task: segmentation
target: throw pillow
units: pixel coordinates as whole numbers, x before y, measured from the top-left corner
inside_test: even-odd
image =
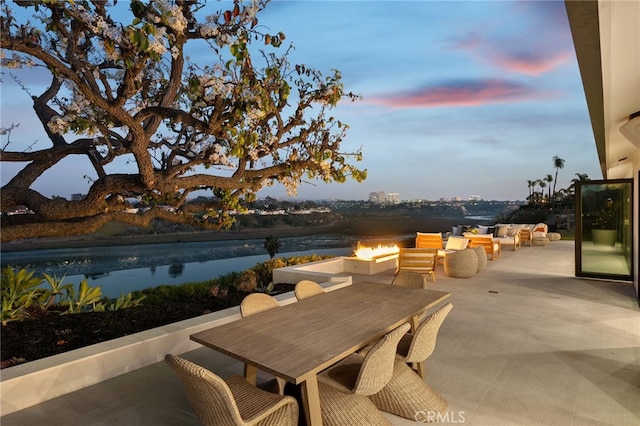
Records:
[[[507,234],[508,229],[510,229],[511,228],[507,225],[499,225],[501,226],[496,226],[496,231],[494,235],[499,238],[505,237]]]
[[[519,232],[519,228],[509,227],[506,234],[507,237],[513,237]]]
[[[488,231],[489,227],[487,226],[479,225],[478,228],[478,234],[488,234]]]
[[[466,249],[469,241],[467,238],[455,237],[450,237],[447,241],[445,248],[445,250],[461,250]]]

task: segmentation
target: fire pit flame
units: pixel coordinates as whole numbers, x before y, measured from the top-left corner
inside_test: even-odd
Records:
[[[359,243],[358,244],[354,254],[358,259],[367,260],[374,260],[374,259],[388,256],[397,255],[399,252],[399,247],[396,245],[388,245],[384,246],[381,244],[376,247],[370,247],[364,246]]]

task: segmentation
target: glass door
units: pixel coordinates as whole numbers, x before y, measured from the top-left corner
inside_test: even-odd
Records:
[[[631,281],[633,274],[633,248],[632,231],[633,179],[622,179],[620,180],[594,181],[585,181],[578,183],[576,190],[576,276],[618,280]]]

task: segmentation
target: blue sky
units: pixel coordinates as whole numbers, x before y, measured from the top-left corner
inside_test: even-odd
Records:
[[[556,155],[565,160],[565,168],[559,171],[557,188],[566,188],[576,173],[586,173],[593,179],[602,178],[563,1],[274,1],[259,16],[260,24],[268,27],[271,32],[283,31],[295,48],[290,61],[317,68],[327,74],[334,68],[341,71],[346,89],[363,96],[357,103],[344,102],[333,113],[350,126],[342,151],[352,151],[361,147],[365,157],[358,167],[368,169],[368,179],[361,183],[328,184],[318,183],[302,184],[296,199],[367,199],[370,191],[398,192],[401,199],[433,199],[479,195],[485,199],[508,200],[524,199],[528,195],[527,180],[541,179],[554,172],[552,157]],[[20,122],[11,138],[18,140],[47,139],[30,118],[31,104],[27,95],[15,89],[15,83],[5,75],[3,79],[1,127]],[[86,192],[87,184],[74,173],[72,177],[64,172],[71,166],[76,170],[86,167],[68,160],[58,171],[49,173],[37,181],[35,188],[47,195],[63,195]],[[290,199],[284,189],[276,186],[263,191],[258,195]],[[2,164],[2,182],[12,176],[12,167]]]

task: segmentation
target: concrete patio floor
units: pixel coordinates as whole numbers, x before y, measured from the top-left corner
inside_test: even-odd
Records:
[[[558,241],[543,247],[522,247],[519,251],[504,250],[501,260],[489,261],[485,270],[468,280],[446,277],[440,265],[433,288],[451,292],[452,311],[441,328],[434,354],[428,359],[426,381],[449,401],[450,408],[443,422],[485,426],[512,425],[640,425],[640,312],[632,284],[578,279],[574,277],[574,246],[572,241]],[[199,424],[191,412],[178,378],[164,363],[160,362],[0,418],[2,426],[65,425],[182,425]],[[182,355],[222,376],[242,372],[242,364],[205,347]],[[370,280],[390,282],[393,274],[385,273],[372,276],[354,276],[353,281]],[[388,415],[394,426],[420,423]]]

